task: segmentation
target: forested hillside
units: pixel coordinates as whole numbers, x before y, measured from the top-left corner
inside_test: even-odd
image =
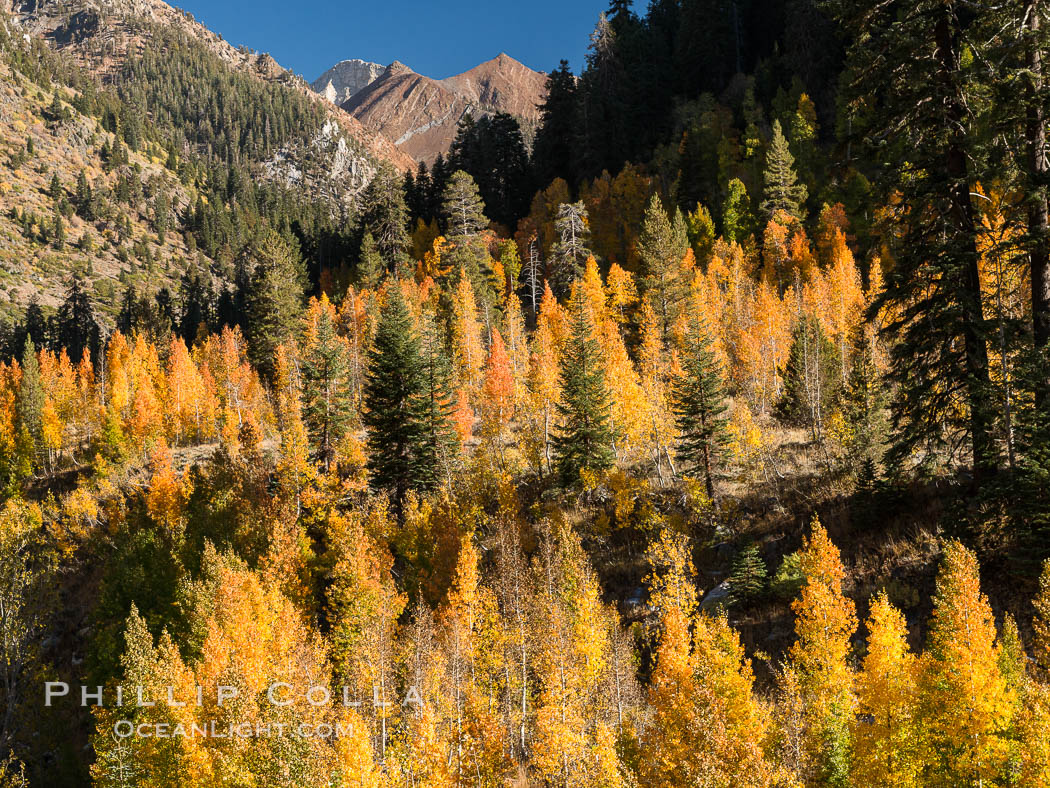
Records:
[[[532,150],[513,116],[464,117],[449,153],[406,174],[382,166],[347,190],[310,176],[312,136],[332,122],[298,87],[238,71],[187,31],[153,22],[138,31],[149,45],[100,76],[76,53],[0,28],[3,163],[0,253],[9,297],[0,389],[0,785],[139,786],[891,786],[1050,786],[1050,261],[1046,134],[1046,10],[1038,0],[1003,6],[936,0],[655,1],[644,11],[618,0],[598,19],[583,74],[553,70]]]

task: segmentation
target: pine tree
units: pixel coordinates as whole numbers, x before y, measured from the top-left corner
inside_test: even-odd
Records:
[[[362,225],[372,236],[386,268],[397,271],[408,262],[407,253],[410,243],[408,224],[409,219],[401,179],[394,173],[384,169],[373,178],[362,195]]]
[[[733,604],[747,604],[758,600],[765,593],[767,586],[767,568],[757,545],[752,544],[745,547],[734,561],[728,578],[730,587],[730,598]]]
[[[720,451],[727,445],[729,438],[724,416],[727,409],[722,373],[711,346],[711,342],[702,319],[698,318],[688,336],[682,359],[682,374],[674,383],[674,407],[677,423],[681,436],[678,455],[703,473],[709,498],[714,498],[714,467]]]
[[[78,176],[74,200],[74,204],[78,215],[86,221],[94,221],[94,200],[91,187],[88,183],[85,172],[81,170]]]
[[[360,288],[374,290],[378,288],[386,272],[385,265],[371,233],[366,230],[361,242],[360,250],[357,267],[357,283]]]
[[[550,263],[552,269],[550,279],[552,288],[561,295],[568,292],[570,284],[582,275],[586,261],[591,255],[588,245],[588,211],[581,200],[576,203],[563,203],[559,205],[554,225],[557,239],[551,248]]]
[[[421,472],[426,476],[418,476],[417,481],[428,488],[437,484],[439,471],[444,470],[447,477],[449,471],[456,437],[452,421],[452,371],[436,319],[428,310],[422,314],[421,359],[424,382],[424,395],[421,411],[423,441],[420,448],[421,458]]]
[[[612,466],[614,458],[610,395],[605,380],[604,362],[598,342],[594,336],[593,320],[588,311],[581,288],[577,288],[577,293],[573,300],[570,333],[561,361],[561,378],[562,398],[556,407],[562,423],[554,441],[557,468],[564,484],[576,484],[580,479],[581,471],[602,471]]]
[[[678,316],[680,303],[686,294],[688,285],[683,268],[683,260],[690,247],[687,228],[680,209],[675,209],[673,220],[669,219],[658,195],[654,194],[649,201],[638,242],[638,250],[644,267],[643,290],[643,295],[649,295],[653,305],[661,319],[663,340],[667,341],[673,324]]]
[[[541,120],[533,148],[532,162],[539,186],[545,187],[559,177],[570,183],[576,183],[576,165],[573,146],[577,128],[577,81],[569,68],[568,61],[562,60],[558,68],[548,74],[544,103],[540,106]]]
[[[305,275],[298,251],[274,230],[270,230],[246,253],[253,268],[245,299],[246,336],[251,360],[267,377],[272,376],[276,348],[294,337],[300,325]]]
[[[841,395],[842,414],[848,430],[847,451],[855,469],[868,468],[874,470],[877,463],[881,461],[884,445],[888,432],[887,406],[888,396],[882,381],[882,376],[875,361],[872,345],[865,337],[856,340],[853,355],[854,361],[847,384]]]
[[[897,0],[873,5],[865,0],[840,0],[831,9],[849,39],[846,95],[866,108],[854,117],[855,129],[882,163],[877,191],[897,205],[903,232],[895,247],[894,266],[874,307],[889,317],[883,329],[891,339],[895,439],[888,460],[903,464],[917,449],[934,456],[941,447],[957,447],[965,436],[969,445],[976,487],[998,471],[999,458],[995,440],[995,399],[991,396],[988,345],[980,281],[975,191],[977,182],[995,180],[995,174],[983,169],[999,158],[988,154],[984,124],[993,120],[977,107],[987,107],[987,85],[968,64],[986,60],[989,53],[973,46],[999,37],[984,35],[993,7],[983,3],[964,13],[959,3]],[[896,88],[872,90],[872,85]]]
[[[354,418],[353,399],[350,387],[349,352],[344,339],[336,334],[334,322],[336,314],[323,293],[320,301],[311,303],[310,322],[301,357],[303,419],[317,450],[318,456],[327,470],[335,458],[337,446],[347,432]]]
[[[470,174],[462,170],[458,170],[453,173],[444,189],[442,211],[447,224],[450,237],[464,239],[474,237],[487,227],[489,222],[484,213],[485,207],[474,179]]]
[[[766,167],[763,174],[764,186],[764,199],[760,207],[769,220],[779,211],[784,211],[800,221],[805,218],[805,204],[808,194],[806,185],[797,183],[797,176],[794,169],[794,158],[791,153],[779,121],[773,121],[773,133],[766,156]]]
[[[727,241],[742,244],[755,233],[755,219],[751,209],[751,202],[745,185],[741,180],[734,178],[728,183],[727,194],[722,211],[722,223],[723,235]]]
[[[58,309],[55,322],[56,340],[59,346],[65,349],[71,360],[79,361],[87,350],[92,357],[97,359],[100,347],[100,331],[89,296],[79,275],[71,279],[66,299]]]
[[[422,362],[420,340],[398,281],[389,280],[373,346],[370,352],[364,395],[365,411],[362,418],[368,432],[368,466],[372,487],[391,493],[395,515],[403,519],[405,500],[410,490],[425,489],[435,476],[430,457],[422,448],[427,440],[422,416],[427,405],[426,391],[427,383]]]

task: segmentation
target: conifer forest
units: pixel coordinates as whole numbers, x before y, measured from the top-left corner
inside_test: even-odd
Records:
[[[68,786],[386,788],[706,788],[1050,786],[1050,74],[1050,7],[1045,0],[617,0],[593,0],[594,27],[579,74],[566,61],[546,75],[536,122],[479,106],[458,118],[450,147],[418,162],[396,144],[265,55],[233,45],[161,0],[0,0],[0,788]]]

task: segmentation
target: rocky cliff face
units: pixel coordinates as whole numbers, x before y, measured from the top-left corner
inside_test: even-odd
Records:
[[[501,55],[466,72],[443,80],[435,80],[417,73],[404,64],[396,61],[341,105],[367,128],[382,134],[414,159],[430,162],[439,154],[447,151],[455,137],[458,122],[468,112],[476,117],[506,111],[519,119],[527,140],[531,140],[539,121],[539,105],[544,100],[546,75],[527,67],[505,54]],[[326,77],[322,76],[314,85],[315,90]]]
[[[310,84],[312,89],[333,104],[342,105],[358,92],[376,80],[385,71],[382,65],[357,59],[352,59],[339,62]]]

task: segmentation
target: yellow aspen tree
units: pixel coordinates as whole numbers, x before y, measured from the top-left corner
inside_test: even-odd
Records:
[[[374,713],[370,720],[380,753],[384,755],[388,734],[388,720],[397,697],[394,688],[394,658],[397,621],[407,601],[398,590],[392,576],[393,557],[388,548],[367,530],[361,512],[352,512],[347,515],[332,513],[328,520],[329,561],[331,565],[331,579],[326,596],[326,608],[333,627],[329,637],[329,647],[335,676],[348,690],[351,701],[372,709]],[[385,520],[386,512],[382,510],[376,513],[378,520]]]
[[[677,438],[677,431],[669,397],[670,365],[667,349],[662,337],[662,326],[650,299],[647,295],[643,300],[641,310],[641,342],[639,350],[640,389],[645,406],[642,412],[641,427],[645,428],[642,439],[661,479],[665,479],[665,469],[672,477],[677,473],[671,450]]]
[[[609,733],[612,722],[604,712],[601,688],[607,676],[609,649],[607,621],[614,614],[600,602],[598,583],[577,537],[564,521],[558,520],[544,539],[537,567],[537,587],[535,620],[537,649],[535,663],[538,686],[531,762],[539,779],[546,783],[572,788],[588,786],[617,786],[623,784]]]
[[[1037,666],[1043,671],[1043,677],[1050,681],[1050,558],[1044,561],[1039,581],[1038,592],[1033,601],[1035,612],[1032,623],[1034,634],[1034,652]]]
[[[482,340],[482,328],[478,315],[474,292],[469,277],[461,275],[453,296],[452,347],[452,358],[457,382],[472,392],[476,392],[480,384],[485,357]]]
[[[921,723],[924,729],[923,778],[926,785],[953,785],[991,783],[1002,768],[1007,752],[1004,734],[1008,727],[1013,704],[1010,690],[1000,668],[994,617],[986,596],[981,592],[977,557],[957,541],[946,544],[937,580],[933,614],[922,665],[921,692]]]
[[[301,383],[288,346],[281,344],[277,349],[275,360],[275,375],[274,386],[276,397],[276,414],[280,443],[280,452],[275,468],[281,489],[294,501],[296,519],[302,513],[302,495],[309,484],[316,478],[317,470],[309,458],[309,441],[302,417],[301,400]]]
[[[554,297],[549,285],[545,286],[536,328],[533,334],[528,388],[530,400],[527,423],[529,436],[527,453],[533,465],[540,473],[552,471],[552,434],[556,412],[556,406],[560,396],[560,369],[561,355],[568,329],[565,311]]]
[[[606,282],[608,298],[607,304],[610,314],[617,323],[622,326],[627,322],[627,311],[638,302],[637,286],[631,273],[625,270],[618,263],[613,263],[610,267]]]
[[[812,774],[817,779],[833,785],[847,784],[849,772],[849,723],[854,713],[853,674],[847,661],[851,638],[857,625],[854,603],[843,595],[842,584],[845,574],[839,552],[818,519],[814,516],[810,535],[804,542],[800,554],[800,570],[805,579],[801,594],[791,605],[796,617],[795,628],[797,638],[789,652],[790,665],[797,673],[806,704],[806,722],[805,745]]]
[[[867,652],[856,681],[857,713],[852,723],[853,757],[851,773],[855,784],[903,787],[921,786],[918,740],[921,732],[917,722],[918,659],[908,648],[906,623],[902,614],[891,604],[884,590],[873,600],[867,624],[868,633]]]
[[[529,365],[529,349],[524,317],[520,300],[516,294],[512,292],[507,296],[504,312],[502,336],[505,342],[506,350],[514,383],[514,409],[525,406],[526,390],[526,383]]]
[[[451,703],[449,713],[452,747],[450,772],[457,785],[502,786],[506,770],[504,732],[493,711],[498,705],[499,681],[499,656],[502,650],[495,633],[500,631],[495,594],[481,582],[478,564],[479,556],[471,534],[465,534],[462,538],[453,582],[439,615]]]

